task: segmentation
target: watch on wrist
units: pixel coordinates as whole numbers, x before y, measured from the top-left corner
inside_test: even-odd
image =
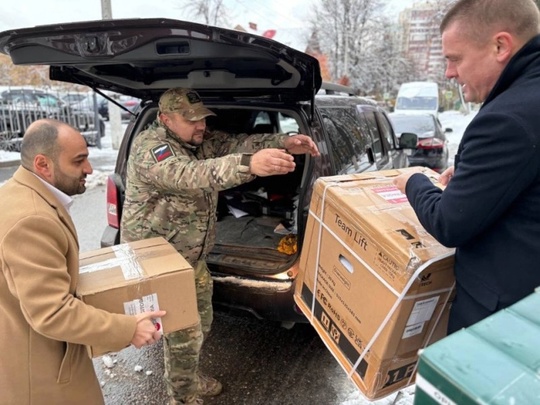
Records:
[[[251,162],[252,154],[242,154],[241,160],[240,163],[243,166],[247,166],[249,169],[250,171],[251,167],[250,166]]]

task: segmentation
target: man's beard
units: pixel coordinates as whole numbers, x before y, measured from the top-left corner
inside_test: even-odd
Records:
[[[86,190],[86,185],[80,183],[81,177],[77,178],[77,182],[75,183],[74,179],[62,173],[59,169],[55,168],[55,182],[54,186],[61,191],[67,195],[71,196],[84,193]],[[86,176],[82,177],[86,179]]]

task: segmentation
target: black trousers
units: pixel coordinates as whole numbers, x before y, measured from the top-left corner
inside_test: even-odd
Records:
[[[456,284],[456,295],[451,308],[448,329],[448,334],[458,331],[463,328],[468,327],[495,313],[497,311],[491,311],[481,304],[479,302],[457,283]]]

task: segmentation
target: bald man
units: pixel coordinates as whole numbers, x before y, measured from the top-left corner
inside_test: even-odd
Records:
[[[76,129],[60,121],[45,119],[32,123],[23,137],[21,149],[21,165],[10,180],[0,188],[0,300],[0,351],[2,358],[0,365],[1,404],[104,404],[103,396],[86,346],[97,346],[101,349],[118,351],[132,344],[137,348],[156,342],[161,336],[150,319],[163,316],[165,311],[149,312],[135,316],[108,313],[90,306],[75,298],[79,269],[79,246],[75,227],[69,214],[72,196],[85,192],[86,176],[92,173],[86,141]]]

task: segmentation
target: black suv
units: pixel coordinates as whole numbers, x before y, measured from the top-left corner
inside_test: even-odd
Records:
[[[252,34],[169,19],[137,19],[100,21],[40,27],[0,33],[0,49],[10,54],[15,63],[45,63],[51,65],[51,78],[71,82],[84,83],[93,88],[109,90],[139,98],[143,101],[127,128],[121,144],[114,174],[110,176],[107,187],[107,215],[109,224],[102,237],[102,247],[119,243],[119,227],[122,208],[127,161],[134,138],[156,118],[158,98],[169,87],[186,87],[196,89],[205,103],[217,116],[207,118],[208,128],[224,130],[234,136],[241,133],[303,133],[312,137],[321,152],[320,159],[306,155],[296,156],[296,171],[287,175],[261,178],[221,193],[219,205],[216,244],[207,260],[214,279],[214,302],[223,307],[247,311],[257,317],[290,323],[307,321],[294,304],[293,294],[313,183],[318,177],[402,167],[407,164],[407,158],[400,146],[385,111],[370,100],[352,95],[350,89],[321,83],[319,64],[315,58],[269,39]]]

